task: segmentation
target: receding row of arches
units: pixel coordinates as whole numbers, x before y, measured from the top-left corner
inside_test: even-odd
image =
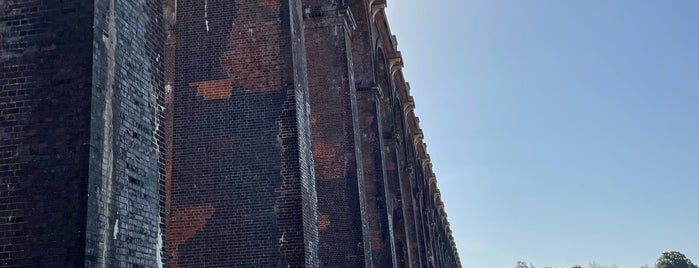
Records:
[[[379,191],[375,200],[382,200],[385,213],[377,225],[386,230],[389,237],[384,239],[390,240],[390,252],[383,248],[384,252],[372,249],[372,260],[374,266],[385,267],[385,254],[391,253],[392,267],[459,267],[458,256],[454,249],[450,231],[445,224],[443,209],[439,197],[433,194],[437,184],[431,183],[433,176],[424,152],[417,147],[422,146],[422,133],[416,133],[417,121],[412,111],[412,100],[407,93],[407,86],[402,79],[400,54],[396,50],[386,24],[386,16],[383,10],[386,1],[378,0],[350,0],[350,7],[355,16],[358,26],[352,34],[353,69],[356,81],[374,85],[371,93],[376,109],[377,126],[380,138],[380,156],[383,170],[380,178],[364,178],[369,183],[374,183]],[[366,98],[358,98],[358,101],[366,101]]]

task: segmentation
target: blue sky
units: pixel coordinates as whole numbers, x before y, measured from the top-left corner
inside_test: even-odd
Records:
[[[662,251],[679,250],[698,263],[699,259],[699,1],[601,0],[569,1],[557,0],[454,0],[450,1],[388,0],[388,18],[404,58],[406,79],[410,82],[421,122],[463,264],[466,268],[511,267],[519,259],[541,266],[567,267],[593,262],[630,267],[653,264]]]

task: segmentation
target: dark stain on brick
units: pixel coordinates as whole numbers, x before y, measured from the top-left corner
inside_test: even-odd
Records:
[[[316,264],[316,258],[312,248],[315,243],[305,243],[306,239],[314,239],[308,232],[317,228],[316,212],[302,207],[310,197],[306,189],[314,190],[313,186],[303,185],[310,180],[302,171],[301,155],[310,153],[310,146],[300,146],[298,135],[306,130],[299,123],[299,102],[302,98],[293,86],[294,82],[289,11],[288,3],[280,5],[280,1],[239,0],[199,1],[178,1],[175,54],[172,181],[170,202],[172,207],[209,204],[217,209],[199,230],[177,247],[178,267],[301,267]],[[176,215],[173,209],[167,217]]]

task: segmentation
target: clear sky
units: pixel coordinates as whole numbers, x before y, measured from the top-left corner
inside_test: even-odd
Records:
[[[387,14],[405,61],[404,75],[411,85],[421,123],[463,264],[467,268],[514,267],[516,260],[524,260],[539,267],[585,265],[591,262],[632,268],[654,263],[662,251],[678,250],[699,263],[699,0],[459,0],[389,0]]]

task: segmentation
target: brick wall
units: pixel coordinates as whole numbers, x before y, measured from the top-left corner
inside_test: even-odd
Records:
[[[319,255],[322,267],[361,267],[371,263],[370,240],[369,232],[365,232],[369,227],[363,214],[366,209],[360,193],[365,188],[361,184],[361,165],[356,122],[356,100],[351,65],[351,56],[348,19],[342,9],[331,5],[325,1],[304,1],[304,7],[307,12],[304,22],[305,40],[307,55],[313,151],[315,166],[316,187],[318,196],[319,230],[320,242]]]
[[[0,7],[0,185],[0,267],[32,267],[79,266],[84,260],[85,250],[84,239],[88,173],[90,112],[93,5],[83,0],[62,1],[32,0],[28,1],[1,1]]]
[[[175,32],[173,146],[170,202],[166,225],[166,262],[168,267],[299,267],[316,265],[317,223],[315,208],[315,191],[310,154],[306,84],[299,25],[300,6],[294,1],[246,0],[222,0],[200,1],[177,1],[177,24]]]
[[[400,238],[395,236],[393,222],[392,207],[388,185],[388,174],[385,168],[386,159],[382,149],[384,145],[381,109],[382,103],[381,99],[390,88],[378,84],[379,71],[377,67],[382,60],[376,55],[374,46],[376,42],[373,24],[373,17],[367,2],[362,0],[351,0],[349,5],[354,16],[357,26],[352,33],[352,68],[357,87],[358,118],[359,126],[358,130],[361,135],[361,142],[364,179],[364,195],[367,202],[366,213],[369,220],[371,237],[372,264],[376,267],[393,267],[395,262],[398,267],[402,259],[401,248],[396,248],[395,241]]]
[[[103,264],[109,266],[156,267],[158,262],[158,225],[162,134],[159,129],[162,83],[159,57],[162,53],[159,1],[5,1],[0,3],[1,65],[0,113],[2,125],[0,147],[0,180],[8,186],[1,195],[0,210],[0,262],[3,267],[91,267]]]
[[[88,188],[86,242],[86,267],[103,267],[102,265],[120,267],[156,267],[160,262],[162,234],[160,227],[160,201],[161,183],[164,165],[162,155],[164,149],[163,124],[164,95],[163,86],[163,47],[162,10],[159,1],[136,0],[130,1],[95,1],[94,31],[90,38],[94,41],[92,57],[93,61],[92,78],[93,83],[91,113],[89,183]]]
[[[276,0],[166,0],[162,1],[70,0],[9,0],[0,2],[0,250],[0,267],[320,267],[458,267],[458,257],[419,127],[407,84],[402,76],[400,55],[383,13],[384,1]]]
[[[362,136],[362,155],[365,181],[364,192],[367,202],[366,212],[369,216],[371,235],[372,262],[374,267],[392,267],[394,263],[398,263],[400,259],[393,242],[395,238],[393,226],[388,223],[392,221],[392,216],[389,212],[387,189],[387,174],[384,168],[385,161],[382,153],[383,143],[383,134],[381,130],[380,95],[377,89],[367,88],[358,93],[360,129]]]

